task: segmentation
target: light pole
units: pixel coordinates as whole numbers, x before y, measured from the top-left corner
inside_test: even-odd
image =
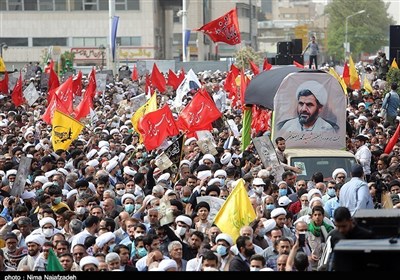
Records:
[[[101,69],[100,69],[102,72],[104,65],[104,55],[106,47],[102,44],[98,47],[100,49],[101,53]]]
[[[3,42],[3,43],[0,44],[0,57],[3,58],[3,49],[6,50],[7,50],[8,46],[7,44]]]
[[[366,10],[361,10],[357,12],[346,17],[345,26],[345,35],[344,52],[344,60],[346,60],[347,54],[349,48],[348,47],[348,19],[356,15],[358,15],[366,12]]]

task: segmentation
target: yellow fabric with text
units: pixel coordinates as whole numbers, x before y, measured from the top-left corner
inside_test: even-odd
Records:
[[[52,143],[54,151],[60,149],[67,150],[72,142],[78,137],[84,127],[84,125],[78,121],[71,117],[57,110],[54,113],[52,121],[52,131],[51,133]]]

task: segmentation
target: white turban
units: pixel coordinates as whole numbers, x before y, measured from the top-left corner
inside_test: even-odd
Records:
[[[87,256],[83,257],[80,261],[79,265],[81,269],[82,271],[84,267],[84,266],[88,264],[93,264],[97,267],[99,266],[99,262],[97,258],[92,256]]]
[[[43,184],[46,184],[44,183],[48,182],[48,178],[45,176],[36,176],[34,180],[34,182],[39,182]]]
[[[51,170],[45,173],[45,176],[48,178],[53,177],[51,176],[62,174],[56,170],[52,169],[54,170]]]
[[[17,174],[17,170],[15,169],[11,169],[6,172],[6,175],[7,179],[10,175],[16,175]]]
[[[129,193],[125,193],[122,197],[121,200],[121,204],[123,204],[125,200],[125,199],[129,198],[133,200],[135,203],[135,198],[133,194]]]
[[[323,207],[323,201],[322,199],[318,197],[316,197],[312,198],[309,202],[309,206],[312,210],[313,206],[313,204],[317,201],[319,201]]]
[[[228,152],[229,153],[224,153],[221,158],[220,161],[222,165],[226,165],[227,164],[231,161],[232,157],[232,154]]]
[[[206,154],[200,159],[199,164],[204,164],[204,160],[209,160],[213,163],[215,163],[215,157],[211,154]]]
[[[269,219],[265,221],[264,220],[263,225],[266,231],[266,233],[270,232],[272,229],[276,227],[276,221],[273,219]]]
[[[99,142],[98,146],[100,149],[104,147],[109,147],[109,145],[110,145],[108,141],[102,140],[100,141]]]
[[[162,180],[169,180],[171,175],[169,174],[171,173],[165,173],[161,174],[157,180],[157,182],[161,181]]]
[[[89,161],[85,164],[88,166],[90,166],[95,167],[99,165],[99,161],[96,159],[94,159]]]
[[[61,173],[65,176],[67,176],[69,172],[65,169],[63,168],[58,168],[57,171]]]
[[[233,240],[230,235],[229,235],[225,233],[221,233],[219,234],[218,234],[215,240],[215,242],[218,242],[219,240],[223,240],[227,242],[230,246],[233,246],[234,243]]]
[[[132,168],[128,166],[125,166],[123,170],[124,173],[131,176],[135,176],[137,172],[137,171]]]
[[[187,139],[184,143],[185,146],[188,146],[192,143],[190,142],[196,141],[198,140],[194,137],[190,137],[192,138]]]
[[[204,171],[199,171],[197,174],[198,179],[202,180],[208,177],[211,177],[212,173],[211,174],[211,170],[202,170]]]
[[[347,172],[342,168],[338,168],[334,170],[332,174],[332,178],[335,179],[336,179],[336,177],[339,173],[343,173],[345,176],[346,179],[347,177]]]
[[[125,147],[124,151],[127,153],[130,151],[135,149],[136,148],[132,145],[129,145]]]
[[[37,244],[41,246],[44,244],[45,240],[44,236],[43,236],[40,234],[32,234],[28,235],[25,239],[25,244],[31,243],[32,242]]]
[[[271,218],[275,218],[281,215],[285,215],[286,217],[287,211],[286,213],[285,209],[280,207],[281,208],[276,208],[271,211]]]
[[[318,82],[313,80],[309,80],[301,84],[298,88],[296,94],[297,99],[299,99],[299,93],[303,90],[307,90],[311,91],[311,92],[322,106],[326,105],[328,96],[328,94],[325,88],[322,84]]]
[[[307,194],[308,201],[310,201],[313,195],[315,194],[319,194],[320,197],[322,197],[322,193],[318,189],[314,188],[315,189],[311,189]]]
[[[216,178],[214,178],[210,180],[209,181],[207,184],[209,186],[213,185],[213,184],[221,182],[220,181],[220,179]]]
[[[191,161],[187,160],[183,159],[185,160],[181,160],[179,166],[181,166],[185,164],[189,166],[190,166],[190,162]]]
[[[100,157],[107,153],[109,153],[109,151],[107,147],[103,147],[99,150],[98,155],[99,157],[100,155]]]
[[[214,177],[217,178],[219,176],[224,176],[226,179],[227,175],[227,174],[225,170],[219,169],[220,170],[216,170],[214,174]]]
[[[49,223],[53,225],[53,227],[56,227],[56,222],[53,218],[49,217],[46,217],[42,218],[39,222],[40,227],[42,227],[46,224],[50,224]]]
[[[112,240],[113,239],[115,240],[116,237],[114,233],[112,232],[106,232],[97,237],[95,243],[99,248],[103,248],[105,244]]]
[[[95,149],[90,150],[87,154],[87,159],[89,160],[99,152]]]
[[[190,228],[192,225],[192,219],[186,216],[182,215],[178,216],[175,219],[175,221],[176,223],[180,221],[181,222],[189,226]]]
[[[106,171],[109,172],[110,172],[118,165],[118,161],[114,160],[111,160],[106,167]]]
[[[169,269],[173,268],[177,269],[177,264],[175,260],[171,259],[164,259],[159,263],[158,268],[163,271],[167,271]]]
[[[46,182],[46,183],[42,185],[42,190],[45,190],[49,187],[53,185],[53,182]]]
[[[122,163],[122,162],[125,158],[126,154],[122,152],[121,152],[118,157],[118,162]]]

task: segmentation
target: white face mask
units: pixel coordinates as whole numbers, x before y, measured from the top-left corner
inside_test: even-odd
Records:
[[[257,194],[262,194],[264,189],[263,187],[257,187],[256,186],[255,191]]]
[[[85,207],[77,207],[75,212],[77,213],[75,214],[82,215],[85,213]]]
[[[177,226],[176,228],[176,232],[179,236],[183,236],[186,232],[187,229],[185,227]]]
[[[37,214],[37,217],[39,221],[43,218],[43,215],[41,214]]]
[[[255,267],[250,267],[250,271],[259,271],[260,269],[261,268]]]
[[[44,236],[48,238],[53,236],[54,229],[50,228],[46,229],[42,229],[42,232]]]
[[[125,193],[125,189],[120,190],[116,191],[116,192],[119,196],[123,196]]]
[[[144,236],[144,234],[142,233],[134,233],[134,237],[136,238],[142,236]]]

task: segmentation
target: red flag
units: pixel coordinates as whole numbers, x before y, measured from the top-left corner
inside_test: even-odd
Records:
[[[53,94],[45,112],[42,116],[43,122],[44,120],[47,124],[51,124],[52,122],[53,116],[56,109],[68,115],[70,114],[68,111],[68,110],[64,105],[63,103],[56,94]]]
[[[136,65],[134,65],[131,78],[133,82],[134,81],[137,81],[139,78],[138,71]]]
[[[154,87],[158,89],[161,93],[166,91],[166,83],[165,79],[163,75],[159,70],[156,64],[154,62],[151,76],[151,82]]]
[[[264,109],[263,109],[258,106],[253,106],[252,109],[252,120],[251,127],[255,134],[269,130],[269,122],[271,115],[271,111]]]
[[[258,75],[260,71],[258,66],[252,61],[249,61],[251,69],[254,75],[254,76]]]
[[[294,60],[293,61],[293,65],[294,65],[298,68],[304,68],[304,65],[301,64]]]
[[[182,81],[185,77],[185,71],[182,65],[181,70],[179,76],[180,79],[181,77]]]
[[[148,96],[152,96],[154,92],[152,90],[151,77],[147,74],[146,73],[145,84],[145,95]]]
[[[49,96],[51,99],[52,95],[57,95],[57,96],[63,104],[63,106],[67,109],[67,113],[68,115],[72,113],[73,111],[73,103],[72,82],[72,76],[70,76],[65,82],[55,89],[49,92]]]
[[[395,146],[399,139],[400,133],[400,125],[399,123],[395,132],[388,142],[385,148],[384,153],[386,154],[390,154],[392,151],[394,146]]]
[[[54,89],[55,89],[60,86],[58,75],[56,73],[53,68],[50,68],[49,71],[48,92],[49,92]]]
[[[17,81],[12,92],[11,97],[13,104],[17,107],[24,103],[25,100],[23,96],[22,87],[22,79],[21,72],[19,78]]]
[[[96,84],[95,84],[93,79],[89,80],[89,84],[86,89],[84,96],[81,101],[74,111],[75,115],[75,119],[79,121],[80,119],[85,117],[90,113],[90,109],[93,108],[93,98],[95,94],[96,90]]]
[[[235,80],[238,75],[239,75],[240,71],[233,63],[230,68],[230,70],[226,78],[226,80],[224,86],[225,91],[231,93],[236,94],[236,84]],[[229,98],[233,99],[232,98],[230,93],[229,97]]]
[[[9,80],[8,73],[6,70],[3,80],[0,81],[0,92],[8,95],[9,91],[8,84]]]
[[[55,71],[54,70],[54,62],[51,58],[49,65],[46,65],[45,69],[44,70],[45,73],[50,73],[51,70]]]
[[[269,63],[267,58],[264,58],[263,69],[265,71],[267,71],[271,69],[272,67],[273,66]]]
[[[182,130],[187,130],[191,132],[201,130],[209,130],[211,127],[211,123],[221,117],[221,113],[218,109],[208,93],[203,89],[195,94],[192,100],[181,112],[178,118],[178,124]]]
[[[343,72],[342,76],[344,81],[348,88],[349,86],[350,88],[350,72],[349,67],[347,63],[345,63],[344,66]]]
[[[244,107],[245,99],[245,93],[247,86],[248,79],[244,73],[243,69],[242,68],[240,76],[241,74],[240,81],[241,81],[240,86],[240,98],[242,107]]]
[[[81,96],[82,94],[82,73],[79,69],[78,75],[77,76],[73,78],[72,83],[72,91],[73,95],[77,96]]]
[[[143,143],[148,151],[154,150],[161,145],[168,136],[173,136],[179,134],[179,130],[176,124],[171,111],[168,105],[165,105],[164,107],[155,111],[148,113],[142,117],[139,121],[138,128],[143,137]]]
[[[230,11],[224,15],[204,25],[195,31],[201,31],[208,35],[213,42],[224,42],[230,45],[235,45],[241,43],[240,33],[236,8]]]
[[[168,76],[168,80],[167,84],[169,85],[175,90],[177,89],[183,80],[185,76],[180,75],[178,76],[170,69],[169,68]]]

